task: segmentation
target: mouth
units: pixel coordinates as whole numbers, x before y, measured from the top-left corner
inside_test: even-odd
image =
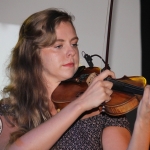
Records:
[[[66,64],[62,65],[65,67],[74,67],[74,63],[68,63]]]

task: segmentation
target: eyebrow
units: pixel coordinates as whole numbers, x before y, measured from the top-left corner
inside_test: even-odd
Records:
[[[70,40],[72,41],[76,39],[79,40],[79,38],[77,37],[75,37]],[[57,39],[56,42],[58,41],[63,42],[65,40],[61,39]]]

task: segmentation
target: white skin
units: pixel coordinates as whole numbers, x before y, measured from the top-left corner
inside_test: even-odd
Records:
[[[135,123],[132,137],[129,145],[128,150],[149,150],[150,140],[150,85],[147,85],[145,88],[143,97],[138,107],[137,111],[137,115]]]
[[[49,110],[53,116],[53,117],[44,123],[40,125],[36,128],[30,131],[24,135],[11,145],[9,149],[14,150],[46,150],[50,149],[53,145],[70,126],[82,113],[93,108],[98,107],[102,103],[111,99],[112,89],[111,91],[112,83],[103,80],[108,76],[115,78],[114,73],[108,70],[101,73],[96,77],[94,79],[92,83],[82,95],[74,101],[69,104],[58,113],[57,112],[51,100],[51,95],[54,90],[62,80],[65,80],[71,78],[77,70],[79,63],[79,54],[77,45],[78,39],[75,30],[69,22],[61,22],[59,26],[56,29],[57,40],[52,46],[42,49],[40,53],[42,59],[43,67],[43,75],[47,88],[50,100],[49,101],[50,105]],[[117,127],[108,127],[104,129],[102,137],[103,145],[105,150],[126,150],[130,139],[130,133],[125,128]]]

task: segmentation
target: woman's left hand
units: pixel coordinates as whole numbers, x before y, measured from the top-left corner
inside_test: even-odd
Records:
[[[150,85],[147,85],[144,90],[143,98],[142,98],[138,107],[137,114],[137,119],[136,120],[141,123],[147,124],[147,122],[150,126]]]

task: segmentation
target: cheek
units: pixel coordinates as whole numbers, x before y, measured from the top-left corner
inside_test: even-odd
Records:
[[[43,65],[45,66],[46,64],[51,62],[51,57],[48,56],[50,55],[44,55],[42,58]]]
[[[60,61],[61,60],[57,57],[53,56],[49,57],[48,56],[45,60],[45,63],[48,65],[53,67],[53,69],[56,65],[57,67],[57,65]]]
[[[58,67],[59,67],[57,62],[56,59],[57,58],[52,57],[54,58],[46,56],[44,60],[43,61],[42,66],[43,64],[43,72],[45,72],[49,74],[53,74],[54,72],[54,75],[56,71],[57,73]]]
[[[41,56],[42,64],[45,69],[48,68],[53,65],[53,60],[54,62],[53,58],[54,59],[51,54],[47,53],[43,53]]]
[[[75,59],[77,66],[79,65],[79,52],[77,52]]]

